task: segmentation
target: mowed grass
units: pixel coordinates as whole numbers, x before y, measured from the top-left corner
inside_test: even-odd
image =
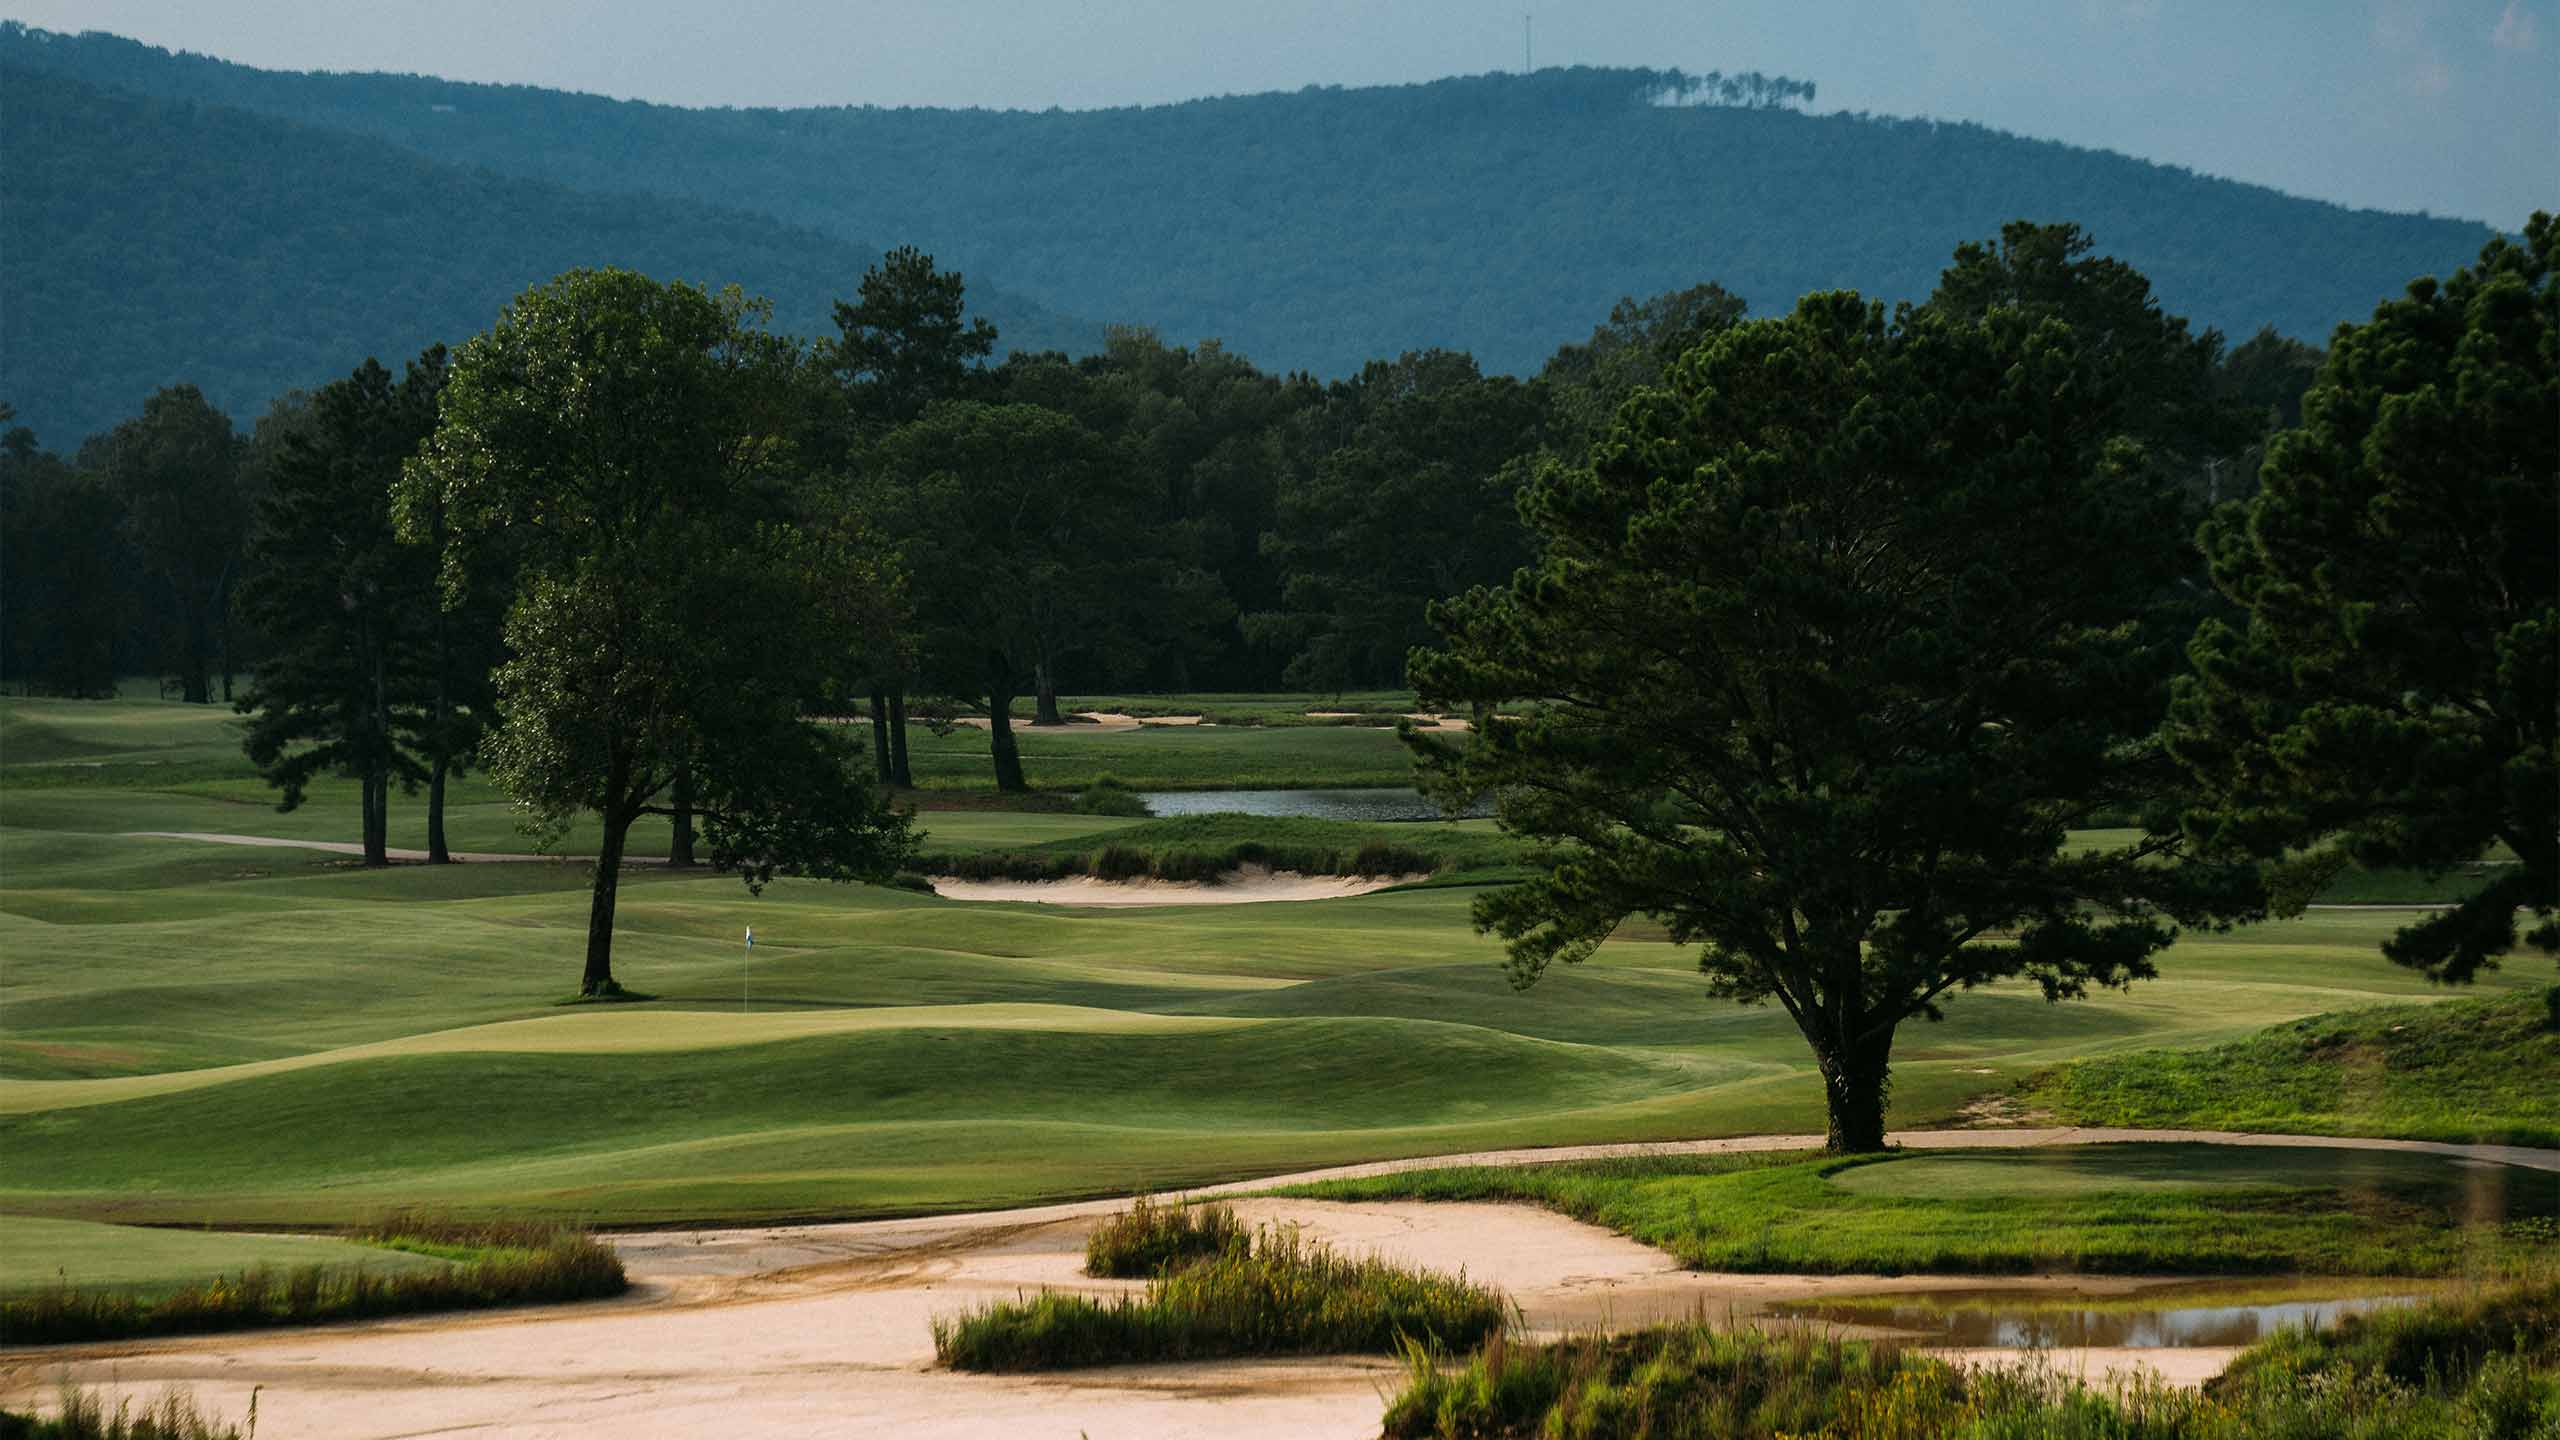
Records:
[[[1782,1014],[1709,1000],[1688,953],[1644,938],[1642,926],[1523,994],[1504,983],[1498,945],[1468,926],[1469,889],[1421,889],[1313,904],[1100,911],[956,903],[894,889],[782,881],[753,898],[733,878],[633,869],[621,897],[616,973],[655,1001],[604,1010],[562,1007],[578,973],[588,903],[581,865],[496,863],[365,871],[336,856],[125,837],[122,829],[205,829],[345,838],[354,806],[325,794],[297,816],[275,816],[249,780],[20,783],[20,701],[0,713],[0,1212],[74,1219],[346,1226],[398,1205],[617,1224],[912,1212],[1152,1190],[1366,1159],[1525,1145],[1821,1130],[1820,1088],[1803,1044]],[[2015,987],[1961,996],[1944,1024],[1908,1026],[1896,1049],[1894,1124],[1928,1125],[2066,1061],[2227,1042],[2298,1016],[2440,995],[2376,953],[2401,916],[2322,911],[2297,922],[2188,939],[2133,993],[2054,1007]],[[143,776],[212,755],[205,709],[142,704],[129,732],[40,717],[53,765],[84,745]],[[922,816],[936,843],[998,848],[1089,843],[1130,821],[972,811]],[[1071,738],[1094,747],[1186,743],[1170,730]],[[499,805],[464,847],[510,848]],[[1367,736],[1312,728],[1230,738]],[[2483,988],[2509,994],[2532,982],[2506,972]]]
[[[2438,1004],[2373,1007],[2294,1021],[2222,1046],[2098,1058],[2065,1065],[2029,1080],[2020,1091],[2021,1102],[2079,1123],[2140,1126],[2183,1126],[2560,1146],[2560,992],[2520,993]]]
[[[84,1288],[126,1290],[146,1297],[180,1285],[198,1283],[260,1267],[286,1269],[309,1265],[363,1265],[383,1273],[444,1268],[448,1260],[328,1236],[268,1234],[127,1226],[19,1215],[0,1216],[0,1296],[19,1295],[52,1288],[75,1274]]]
[[[1473,1167],[1313,1184],[1285,1192],[1322,1199],[1530,1200],[1649,1243],[1701,1270],[1785,1273],[2188,1273],[2378,1275],[2514,1274],[2548,1255],[2560,1228],[2560,1176],[2518,1167],[2469,1167],[2437,1155],[2221,1145],[2118,1144],[2025,1151],[1911,1152],[1875,1157],[1769,1156],[1649,1157],[1529,1167]]]

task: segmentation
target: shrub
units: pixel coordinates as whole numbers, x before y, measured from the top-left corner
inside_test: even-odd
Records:
[[[1192,849],[1173,849],[1160,854],[1154,861],[1153,874],[1157,878],[1169,881],[1214,884],[1220,883],[1235,866],[1228,856]]]
[[[1499,1293],[1457,1277],[1401,1267],[1376,1259],[1348,1259],[1300,1238],[1295,1230],[1266,1228],[1249,1241],[1157,1276],[1142,1295],[1099,1300],[1046,1290],[1027,1300],[994,1303],[963,1315],[935,1319],[933,1331],[937,1357],[957,1370],[1020,1371],[1163,1360],[1322,1353],[1393,1353],[1416,1346],[1429,1350],[1472,1345],[1501,1330],[1507,1307]]]
[[[1152,818],[1153,812],[1142,798],[1123,787],[1116,779],[1106,776],[1096,781],[1078,794],[1067,808],[1073,813],[1098,816],[1134,818]]]
[[[1098,879],[1109,881],[1126,881],[1146,877],[1154,871],[1154,861],[1145,851],[1129,846],[1113,844],[1104,847],[1090,862],[1089,873]]]
[[[1427,874],[1438,868],[1434,858],[1410,847],[1382,840],[1374,840],[1363,844],[1356,853],[1350,867],[1350,874],[1366,878],[1379,878]]]
[[[1250,1244],[1250,1236],[1228,1205],[1160,1205],[1141,1195],[1129,1210],[1113,1217],[1088,1237],[1085,1270],[1090,1275],[1109,1278],[1144,1278],[1180,1264]]]

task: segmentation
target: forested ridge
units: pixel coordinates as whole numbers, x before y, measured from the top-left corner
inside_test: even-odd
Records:
[[[615,195],[637,225],[645,194],[750,210],[846,238],[858,254],[880,241],[914,243],[964,271],[1000,323],[1009,318],[991,286],[1094,321],[1148,324],[1174,340],[1216,337],[1268,370],[1347,375],[1375,357],[1431,346],[1468,350],[1488,371],[1526,374],[1620,298],[1713,282],[1772,314],[1810,290],[1849,286],[1883,299],[1921,298],[1934,283],[1953,237],[1987,237],[2014,217],[2073,221],[2147,275],[2171,309],[2237,337],[2266,326],[2315,343],[2413,274],[2440,272],[2471,257],[2490,232],[2478,223],[2349,209],[2125,157],[1953,123],[1798,113],[1774,90],[1753,104],[1656,104],[1686,78],[1673,71],[1567,69],[1357,90],[1330,88],[1088,112],[848,108],[693,110],[536,89],[400,76],[266,72],[99,35],[60,36],[0,27],[0,57],[128,92],[242,109],[386,142],[438,161]],[[774,298],[785,326],[825,301],[779,266],[755,275],[736,276]],[[1034,348],[1063,341],[1015,321],[1006,340]],[[357,347],[397,351],[411,336],[353,336]],[[492,296],[528,277],[511,270]]]
[[[803,332],[822,326],[830,304],[879,253],[843,238],[737,211],[655,196],[582,193],[554,183],[444,165],[365,136],[333,132],[226,107],[111,93],[50,73],[0,62],[0,152],[6,155],[0,239],[0,394],[45,441],[67,449],[130,414],[156,387],[188,381],[233,415],[255,416],[279,395],[343,375],[352,355],[402,356],[485,327],[509,297],[579,264],[615,264],[773,297],[781,324]],[[1084,351],[1100,344],[1100,328],[1063,318],[990,286],[971,296],[1016,345]]]

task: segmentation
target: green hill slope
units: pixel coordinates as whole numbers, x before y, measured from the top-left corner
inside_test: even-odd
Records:
[[[596,190],[641,191],[739,206],[840,233],[916,243],[978,275],[1079,316],[1153,324],[1178,341],[1215,334],[1266,367],[1345,373],[1370,358],[1433,344],[1471,349],[1491,369],[1525,372],[1590,327],[1615,299],[1715,280],[1769,313],[1808,290],[1850,285],[1890,299],[1925,295],[1957,240],[1989,237],[2008,219],[2074,220],[2151,277],[2169,309],[2242,336],[2263,324],[2316,340],[2407,282],[2470,260],[2490,232],[2478,223],[2346,209],[2170,167],[1961,124],[1656,102],[1677,72],[1573,69],[1358,90],[1327,88],[1106,111],[1037,113],[919,109],[689,110],[530,88],[469,85],[413,76],[269,73],[102,36],[64,37],[0,31],[0,53],[124,89],[233,105],[387,140],[431,157]]]
[[[154,387],[191,380],[245,428],[276,394],[343,376],[370,353],[393,365],[434,341],[456,342],[483,328],[519,290],[574,266],[616,264],[717,285],[733,281],[776,302],[776,324],[802,334],[826,328],[832,299],[850,294],[879,250],[761,216],[655,196],[586,194],[547,182],[446,166],[370,137],[328,131],[224,107],[102,91],[56,74],[0,63],[0,187],[0,393],[48,444],[65,450],[136,410]],[[974,286],[972,296],[1017,344],[1082,350],[1099,343],[1099,330]]]

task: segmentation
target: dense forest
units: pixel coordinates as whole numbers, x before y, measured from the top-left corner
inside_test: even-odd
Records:
[[[774,296],[785,325],[804,332],[822,325],[831,295],[849,289],[878,249],[742,212],[656,197],[580,193],[552,183],[442,165],[371,138],[310,128],[235,109],[106,93],[54,74],[0,64],[0,153],[7,155],[0,235],[0,393],[45,442],[67,448],[113,424],[159,386],[191,381],[221,408],[248,417],[285,391],[323,383],[369,352],[393,358],[485,327],[512,294],[577,264],[621,265]],[[1017,345],[1082,351],[1100,344],[1101,332],[984,285],[972,297]]]
[[[1176,347],[1144,329],[1114,329],[1093,354],[1004,346],[1003,329],[975,316],[962,277],[903,247],[835,291],[828,325],[797,333],[756,311],[753,346],[771,350],[774,399],[761,419],[792,514],[859,518],[858,532],[898,540],[911,616],[810,685],[815,707],[957,704],[999,711],[1024,696],[1048,719],[1060,692],[1276,688],[1325,691],[1400,683],[1409,651],[1436,639],[1431,602],[1509,577],[1530,555],[1515,497],[1541,472],[1578,463],[1628,399],[1747,312],[1743,300],[1712,284],[1618,302],[1525,379],[1489,372],[1465,352],[1424,348],[1375,359],[1340,381],[1273,373],[1218,343]],[[186,699],[232,698],[239,675],[269,683],[311,629],[272,602],[279,557],[393,549],[283,538],[367,512],[434,415],[444,351],[425,348],[400,388],[387,369],[407,356],[346,354],[331,385],[279,394],[244,426],[192,384],[169,385],[67,455],[0,417],[0,679],[29,692],[96,695],[125,675],[156,673]],[[2141,274],[2099,255],[2075,227],[2012,223],[1996,243],[1955,246],[1931,304],[1958,314],[2021,306],[2111,338],[2087,383],[2165,397],[2130,420],[2151,464],[2192,499],[2184,527],[2213,502],[2245,495],[2265,436],[2296,416],[2320,352],[2267,330],[2234,349],[2162,309]],[[413,591],[413,613],[437,612],[415,560],[383,559],[363,585]]]
[[[1673,71],[1565,69],[1359,90],[1329,88],[1085,113],[904,109],[696,110],[417,77],[272,73],[97,35],[66,37],[0,26],[0,59],[180,108],[100,110],[100,115],[186,117],[196,129],[246,124],[211,105],[303,126],[259,132],[271,170],[291,138],[318,151],[317,167],[405,177],[336,191],[342,233],[282,224],[258,209],[259,187],[232,201],[211,246],[111,246],[93,284],[116,296],[171,270],[215,271],[248,263],[225,247],[293,243],[338,307],[310,318],[337,343],[300,350],[269,330],[301,325],[312,288],[279,274],[188,325],[206,341],[187,371],[226,401],[335,373],[337,349],[400,351],[414,338],[486,322],[487,305],[427,328],[365,328],[336,278],[373,292],[445,284],[418,274],[421,247],[501,296],[535,273],[502,262],[535,249],[506,226],[494,261],[440,235],[403,246],[404,267],[367,270],[367,243],[428,211],[390,147],[441,165],[440,198],[468,184],[530,211],[521,227],[535,237],[583,226],[619,240],[575,257],[744,283],[773,297],[786,324],[810,315],[844,271],[839,258],[894,238],[967,272],[983,305],[1024,348],[1088,348],[1064,321],[1041,328],[1001,291],[1098,322],[1143,322],[1183,342],[1211,336],[1273,370],[1348,377],[1372,359],[1419,347],[1469,352],[1487,372],[1526,376],[1621,296],[1664,293],[1711,280],[1768,314],[1810,291],[1849,285],[1888,300],[1926,296],[1954,238],[1988,236],[2013,217],[2075,221],[2152,280],[2171,309],[2237,337],[2266,326],[2315,343],[2408,278],[2465,262],[2489,235],[2478,223],[2346,209],[2124,157],[1957,124],[1798,111],[1806,84],[1761,76],[1713,86]],[[79,126],[63,116],[44,143],[75,148],[90,187],[167,186],[169,164],[112,146],[182,146],[127,133],[130,118]],[[37,304],[9,347],[23,373],[58,368],[73,344],[126,347],[97,311]],[[30,149],[11,134],[12,255],[44,255],[54,235],[19,234]],[[92,423],[36,398],[16,373],[7,380],[21,410],[49,434]],[[12,110],[106,101],[12,80]],[[137,220],[168,200],[149,192],[109,206],[94,192],[82,203]],[[806,234],[676,202],[752,212],[843,240],[831,250]],[[736,263],[713,267],[692,258],[716,237]],[[492,175],[571,188],[519,192]],[[46,277],[16,264],[12,290]]]

